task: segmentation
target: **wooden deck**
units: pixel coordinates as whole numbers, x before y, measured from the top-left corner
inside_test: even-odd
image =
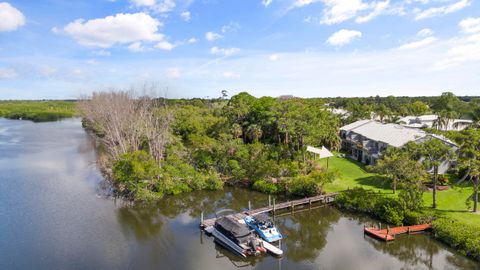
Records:
[[[429,230],[432,228],[430,224],[420,224],[422,225],[405,226],[395,227],[386,229],[368,228],[364,228],[364,233],[369,235],[375,238],[385,241],[392,241],[395,239],[395,235],[408,233],[408,234],[421,232]]]
[[[228,216],[238,220],[244,219],[248,215],[254,216],[259,214],[264,213],[274,212],[282,210],[289,209],[293,211],[295,207],[299,207],[307,205],[310,206],[314,203],[320,202],[321,203],[329,203],[333,202],[338,193],[328,193],[330,194],[325,194],[307,198],[284,202],[260,208],[245,211],[229,215]],[[201,228],[206,228],[214,225],[216,218],[211,218],[209,219],[201,220],[200,225]]]

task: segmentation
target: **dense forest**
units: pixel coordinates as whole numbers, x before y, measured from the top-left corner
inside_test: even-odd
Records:
[[[84,116],[84,125],[95,132],[106,147],[106,153],[101,160],[103,171],[109,177],[119,193],[134,200],[146,200],[158,198],[165,194],[176,194],[198,189],[220,189],[224,183],[249,186],[260,191],[271,193],[286,192],[290,194],[303,196],[315,194],[321,191],[323,185],[334,178],[335,171],[327,172],[317,166],[305,152],[306,145],[323,145],[334,149],[338,148],[340,142],[337,134],[340,122],[338,117],[323,109],[323,102],[316,99],[281,99],[269,97],[256,98],[246,93],[241,93],[227,100],[221,98],[213,100],[163,100],[138,97],[131,93],[121,92],[95,93],[91,99],[80,102],[80,109]]]

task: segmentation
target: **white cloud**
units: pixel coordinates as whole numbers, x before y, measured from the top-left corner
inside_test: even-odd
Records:
[[[229,48],[225,48],[213,47],[210,49],[210,53],[213,54],[227,56],[229,56],[237,53],[241,50],[238,48],[233,48],[235,47]]]
[[[369,8],[368,4],[362,2],[362,0],[323,0],[325,7],[323,12],[323,16],[320,23],[330,25],[343,22],[356,16],[359,11],[365,10]],[[367,16],[359,21],[366,21],[372,19]],[[305,0],[304,2],[310,2]],[[370,16],[373,18],[374,15]]]
[[[320,0],[294,0],[292,6],[295,7],[301,7],[306,6],[319,1]]]
[[[217,33],[210,31],[205,34],[205,39],[209,41],[213,41],[223,38],[223,36]]]
[[[109,16],[99,19],[94,19],[86,21],[82,19],[75,20],[64,27],[64,32],[71,36],[83,45],[93,47],[108,48],[116,44],[122,44],[143,41],[158,41],[163,39],[163,35],[158,32],[158,28],[163,24],[146,13],[124,14],[121,13],[114,16]]]
[[[189,39],[188,39],[187,43],[192,44],[197,42],[197,39],[195,38],[191,38]]]
[[[240,75],[237,73],[230,71],[226,71],[222,73],[222,76],[225,78],[240,78]]]
[[[425,38],[420,40],[407,43],[406,43],[399,47],[399,49],[404,50],[411,49],[415,49],[427,46],[437,41],[437,38],[433,37],[427,37]]]
[[[159,13],[167,13],[173,10],[176,6],[176,4],[174,0],[163,0],[159,1],[155,0],[130,0],[130,1],[134,6],[142,8],[143,7],[147,8],[152,11]]]
[[[187,22],[189,22],[191,19],[191,13],[189,11],[185,11],[180,14],[180,15],[183,20]]]
[[[280,54],[270,54],[272,55],[268,55],[270,56],[268,57],[270,61],[276,61],[280,58]]]
[[[95,51],[91,52],[95,55],[100,56],[111,56],[111,55],[110,51],[106,50],[97,50],[99,51]]]
[[[461,0],[459,1],[451,4],[438,7],[430,8],[426,9],[422,11],[418,11],[415,20],[420,20],[433,17],[441,16],[458,11],[472,4],[472,0]]]
[[[167,41],[163,41],[161,42],[157,43],[155,47],[160,49],[170,51],[176,47],[175,45]]]
[[[389,6],[390,2],[391,1],[387,0],[385,1],[377,2],[373,2],[370,6],[373,10],[368,14],[364,16],[357,17],[356,20],[357,23],[364,23],[370,21],[376,17],[386,12]]]
[[[451,46],[448,51],[447,56],[441,61],[437,63],[437,67],[441,68],[445,68],[450,66],[459,65],[466,62],[471,62],[480,61],[480,18],[469,18],[462,20],[459,24],[462,33],[467,34],[451,40]]]
[[[426,37],[431,36],[435,33],[434,32],[433,30],[428,28],[425,28],[421,30],[417,33],[417,36],[422,37]]]
[[[154,0],[131,0],[131,2],[135,5],[139,7],[150,7],[155,5],[156,3],[156,1]]]
[[[4,2],[0,3],[0,32],[5,31],[12,31],[25,24],[25,16],[17,9],[8,3]]]
[[[145,52],[146,50],[146,49],[142,44],[141,42],[135,42],[133,43],[128,46],[128,50],[132,52]]]
[[[267,7],[274,1],[272,0],[262,0],[262,6],[263,4],[266,8]]]
[[[41,65],[37,67],[37,70],[40,75],[40,76],[45,77],[49,77],[56,73],[57,71],[57,69],[52,67],[48,65]]]
[[[459,24],[460,27],[463,32],[468,33],[476,33],[480,32],[480,17],[476,18],[469,18],[462,20]]]
[[[235,22],[230,22],[229,24],[222,26],[221,31],[223,33],[231,32],[235,32],[239,30],[240,28],[240,27],[239,23]]]
[[[0,68],[0,80],[5,79],[12,79],[17,77],[18,75],[15,69],[11,68]]]
[[[354,39],[362,37],[362,33],[359,31],[353,30],[341,29],[333,34],[328,38],[327,43],[333,46],[343,46],[353,41]]]
[[[168,68],[165,72],[165,76],[169,78],[180,78],[181,76],[180,70],[177,68]]]

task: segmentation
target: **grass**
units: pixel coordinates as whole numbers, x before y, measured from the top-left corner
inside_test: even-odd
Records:
[[[330,169],[337,169],[340,173],[340,177],[330,184],[325,186],[326,192],[333,192],[340,191],[355,187],[360,187],[384,193],[390,196],[395,196],[392,191],[391,186],[389,181],[377,174],[367,172],[363,164],[349,158],[339,157],[336,152],[334,157],[329,158],[328,163]],[[448,190],[437,192],[437,215],[441,216],[464,223],[475,225],[480,227],[480,213],[472,213],[467,207],[465,202],[472,193],[473,189],[469,182],[465,181],[463,184],[453,186]],[[432,191],[424,193],[425,208],[432,205]],[[327,164],[327,159],[319,160],[319,164],[325,168]]]
[[[11,119],[22,119],[31,120],[36,122],[53,121],[59,120],[65,118],[73,117],[76,113],[76,103],[72,101],[0,101],[0,117],[3,117]]]
[[[327,192],[336,192],[359,186],[373,190],[387,193],[391,193],[390,184],[386,179],[376,174],[367,172],[364,165],[361,163],[348,158],[339,157],[337,152],[334,157],[329,158],[328,165],[329,170],[338,170],[340,173],[340,177],[325,187]],[[328,160],[324,159],[319,161],[320,165],[326,168]]]

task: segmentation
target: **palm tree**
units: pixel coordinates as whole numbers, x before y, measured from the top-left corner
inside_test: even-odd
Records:
[[[477,213],[478,195],[480,172],[480,131],[472,129],[468,129],[461,132],[461,135],[458,140],[460,144],[459,155],[459,165],[467,169],[465,177],[469,177],[473,185],[473,192],[474,206],[473,211]]]
[[[252,124],[247,128],[247,132],[248,136],[252,141],[256,141],[260,139],[261,138],[263,134],[262,130],[260,126],[256,124]]]

